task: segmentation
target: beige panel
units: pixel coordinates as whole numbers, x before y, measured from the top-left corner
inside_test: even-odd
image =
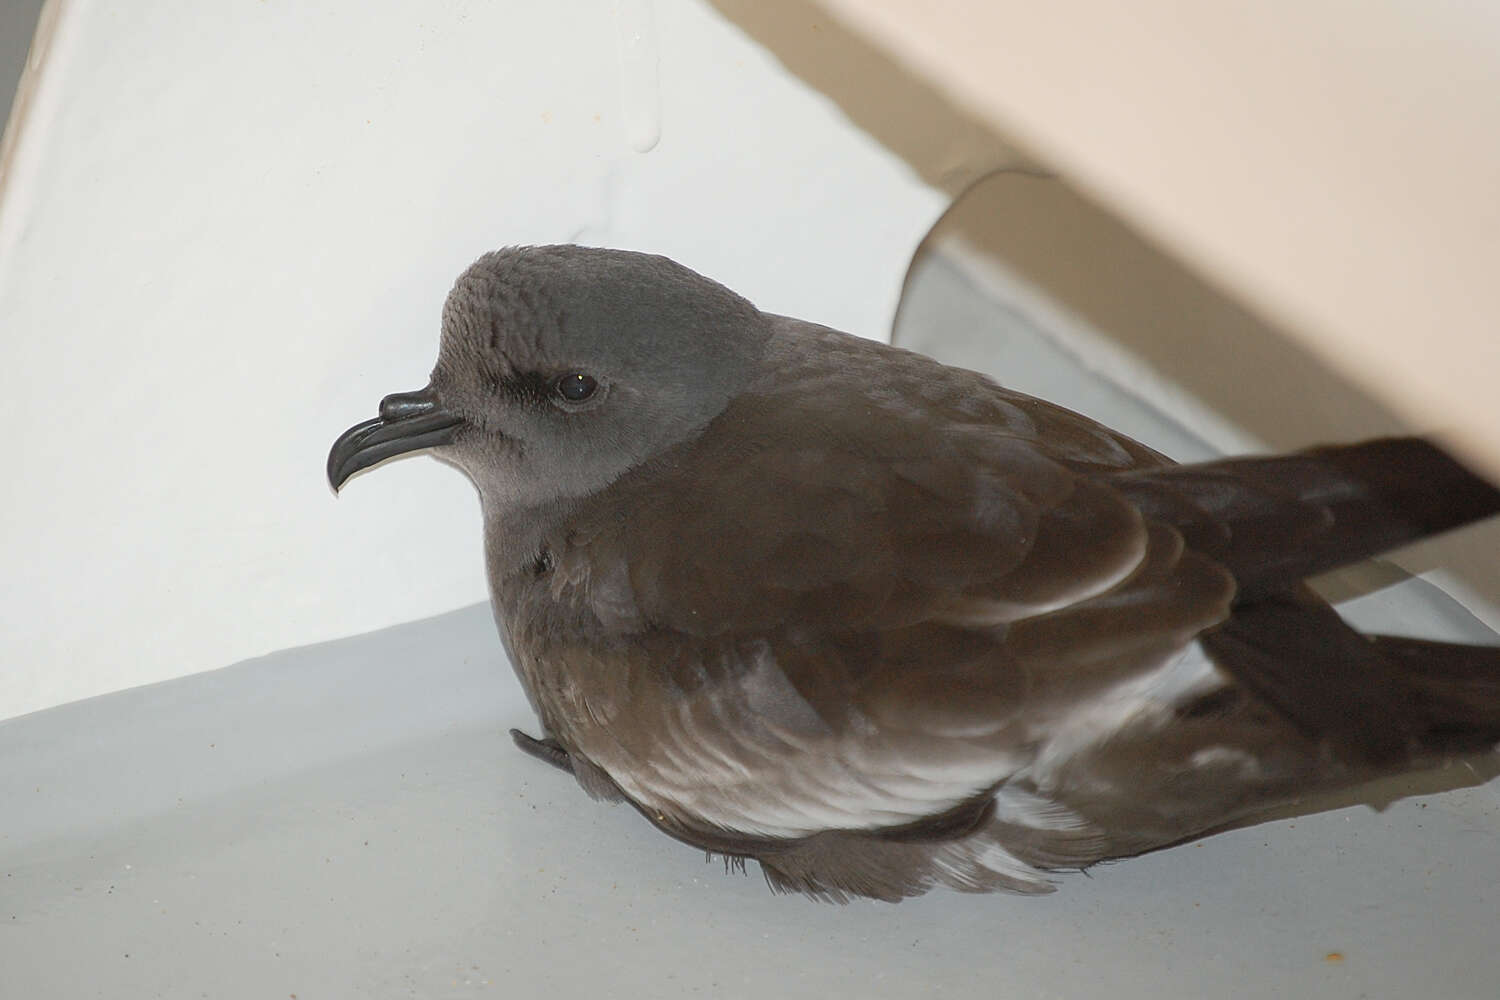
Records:
[[[901,70],[956,98],[962,113],[990,122],[1062,170],[1195,268],[1281,324],[1325,361],[1372,390],[1420,426],[1441,428],[1493,470],[1500,471],[1500,399],[1492,386],[1500,367],[1500,4],[1450,2],[1307,0],[1291,3],[1065,0],[1042,4],[995,0],[825,0],[826,6],[896,57]],[[861,82],[844,80],[831,93],[846,106]]]

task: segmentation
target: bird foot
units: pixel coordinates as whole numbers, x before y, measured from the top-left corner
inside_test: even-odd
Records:
[[[570,774],[575,774],[573,763],[567,751],[553,739],[537,739],[517,729],[511,729],[510,734],[516,746],[525,753]]]

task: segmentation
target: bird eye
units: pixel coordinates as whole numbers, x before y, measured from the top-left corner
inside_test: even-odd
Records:
[[[598,387],[597,381],[587,374],[574,372],[561,376],[554,383],[554,391],[564,400],[571,403],[578,403],[587,400],[594,394]]]

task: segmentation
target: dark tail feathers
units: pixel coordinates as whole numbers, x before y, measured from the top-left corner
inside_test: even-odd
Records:
[[[1425,723],[1419,735],[1422,746],[1433,753],[1469,753],[1487,751],[1500,744],[1500,647],[1473,646],[1383,635],[1369,637],[1381,657],[1401,670],[1414,698],[1410,711]]]
[[[1436,446],[1420,438],[1390,438],[1351,445],[1324,447],[1282,456],[1237,458],[1121,474],[1112,481],[1147,517],[1175,526],[1190,546],[1222,562],[1236,577],[1241,600],[1249,600],[1311,576],[1378,555],[1388,550],[1500,513],[1500,490],[1469,471]]]

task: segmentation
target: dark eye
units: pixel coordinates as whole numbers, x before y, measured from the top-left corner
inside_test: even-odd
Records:
[[[591,376],[581,373],[569,373],[558,378],[554,383],[554,391],[564,400],[571,403],[578,403],[587,400],[594,394],[598,387],[597,381]]]

